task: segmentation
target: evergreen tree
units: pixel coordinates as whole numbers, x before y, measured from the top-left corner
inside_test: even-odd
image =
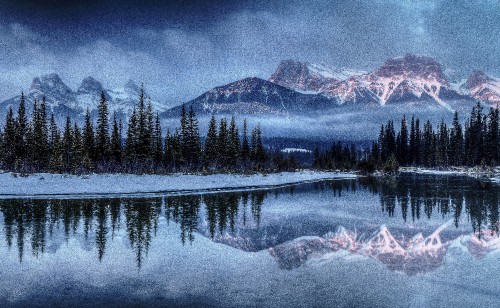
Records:
[[[31,155],[31,162],[35,171],[40,171],[44,170],[48,167],[49,149],[48,133],[46,113],[45,104],[45,100],[44,98],[39,106],[35,98],[34,104],[32,122],[33,131],[32,134],[33,135],[30,147]]]
[[[238,128],[237,128],[234,116],[232,116],[229,128],[229,134],[228,139],[229,137],[228,156],[228,163],[231,169],[235,169],[237,165],[239,159],[240,153],[240,148],[239,135]]]
[[[90,115],[90,111],[87,109],[84,126],[83,133],[84,154],[86,165],[89,166],[97,159],[96,150],[96,145],[93,125],[92,124]]]
[[[155,125],[153,137],[154,139],[154,150],[153,148],[154,154],[154,161],[157,166],[161,165],[163,154],[163,143],[161,126],[159,116],[157,112],[155,119]]]
[[[139,134],[138,133],[138,129],[137,114],[135,106],[133,109],[132,115],[130,116],[128,126],[126,140],[126,145],[125,149],[126,157],[129,162],[135,162],[137,154],[136,152]]]
[[[63,154],[64,150],[62,142],[60,136],[60,132],[56,124],[53,113],[52,112],[50,123],[50,139],[49,137],[51,148],[51,152],[49,164],[49,168],[51,172],[59,173],[63,172],[64,166]]]
[[[455,111],[451,129],[450,132],[450,151],[449,156],[450,164],[455,166],[459,166],[463,164],[463,144],[464,144],[462,127],[459,122],[458,113],[459,112]]]
[[[62,141],[63,155],[63,170],[66,172],[70,172],[73,165],[73,151],[74,147],[71,120],[69,116],[67,116],[66,120],[66,124],[64,132]]]
[[[407,127],[406,118],[404,115],[401,124],[401,128],[399,136],[398,149],[398,161],[399,161],[401,165],[407,165],[408,161],[408,134]]]
[[[205,167],[209,168],[217,165],[217,159],[219,154],[218,147],[218,138],[217,125],[216,120],[214,115],[212,114],[209,124],[204,146],[204,163]]]
[[[493,166],[497,164],[498,160],[498,155],[500,143],[499,134],[499,112],[498,108],[491,108],[488,116],[487,131],[486,137],[487,139],[485,143],[486,149],[486,159],[487,163]]]
[[[250,158],[250,145],[248,139],[247,123],[246,119],[244,119],[243,126],[243,134],[242,139],[241,152],[240,156],[244,167],[246,168],[247,163]]]
[[[109,138],[109,115],[107,103],[105,94],[102,91],[100,101],[98,108],[98,112],[96,134],[96,159],[101,162],[109,160],[110,143]]]
[[[198,124],[194,110],[191,104],[188,117],[187,126],[187,136],[185,136],[184,145],[187,154],[184,154],[188,164],[188,167],[192,170],[197,168],[201,158],[201,151],[200,138]]]
[[[252,153],[253,161],[257,170],[261,170],[264,166],[267,160],[267,154],[264,148],[262,141],[260,125],[258,125],[252,132]]]
[[[181,107],[180,131],[180,144],[182,156],[182,159],[186,159],[190,156],[188,152],[188,141],[189,137],[188,126],[188,121],[186,107],[184,103]],[[181,162],[182,165],[185,162]]]
[[[164,161],[164,165],[167,169],[168,170],[172,170],[173,168],[173,160],[174,162],[173,153],[173,139],[170,133],[170,129],[167,129],[167,132],[165,138],[165,142]]]
[[[414,157],[415,165],[421,165],[422,163],[422,145],[421,147],[422,141],[422,135],[420,129],[420,120],[417,118],[415,122],[415,152],[413,153]]]
[[[114,163],[118,165],[122,163],[122,150],[123,152],[122,145],[120,131],[120,129],[116,119],[116,113],[114,113],[113,116],[113,123],[111,139],[110,144],[111,142],[111,156],[114,162]]]
[[[228,164],[228,154],[229,142],[227,126],[227,122],[225,118],[221,118],[219,126],[217,145],[217,152],[219,153],[219,157],[218,164],[219,162],[219,167],[224,168],[226,168]]]
[[[72,169],[76,171],[77,173],[81,173],[84,171],[83,167],[84,155],[83,140],[83,136],[81,131],[76,122],[75,121],[73,128],[72,136],[73,140],[73,147],[72,151],[73,155],[73,164]]]
[[[448,166],[449,160],[448,154],[449,152],[449,137],[447,125],[444,123],[444,119],[443,118],[439,127],[439,134],[437,142],[438,142],[437,149],[438,157],[436,162],[438,166]]]
[[[3,151],[4,167],[9,170],[13,170],[16,158],[16,154],[14,145],[16,141],[16,121],[14,117],[12,107],[9,107],[6,118],[5,126],[3,132]]]
[[[435,145],[434,140],[434,134],[433,132],[432,125],[429,120],[425,123],[424,127],[423,136],[423,145],[422,160],[424,164],[426,167],[430,167],[434,165],[435,152],[434,145]]]
[[[16,119],[16,125],[15,142],[14,144],[17,163],[17,168],[21,167],[21,164],[24,164],[28,154],[27,151],[27,147],[26,140],[28,128],[28,122],[26,113],[25,100],[24,94],[22,93],[20,98],[20,102],[18,111],[18,115]]]

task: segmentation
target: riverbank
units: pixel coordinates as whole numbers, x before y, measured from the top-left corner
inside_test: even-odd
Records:
[[[496,183],[500,183],[500,167],[489,168],[475,167],[470,168],[462,167],[453,167],[445,169],[432,169],[413,167],[401,167],[398,172],[407,173],[423,174],[438,175],[458,175],[467,176],[489,180]]]
[[[32,197],[43,196],[49,197],[62,196],[120,195],[128,195],[148,193],[188,193],[212,191],[269,188],[278,186],[332,179],[356,178],[355,173],[326,172],[303,170],[305,171],[275,173],[271,174],[253,174],[249,175],[233,174],[191,175],[182,174],[164,175],[101,174],[95,174],[80,176],[74,175],[41,173],[23,177],[9,173],[0,173],[0,198]]]

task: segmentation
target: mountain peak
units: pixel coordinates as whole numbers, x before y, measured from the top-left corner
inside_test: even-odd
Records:
[[[445,77],[443,71],[442,65],[433,58],[428,56],[424,56],[411,54],[406,54],[405,56],[393,58],[386,61],[379,69],[375,71],[375,75],[382,77],[391,77],[400,76],[404,78],[422,78],[427,80],[432,79],[445,83]]]
[[[492,80],[492,78],[485,74],[483,71],[479,70],[475,70],[469,77],[466,82],[467,89],[471,89],[484,84]]]
[[[32,93],[39,98],[43,96],[54,97],[58,101],[65,100],[70,100],[72,95],[74,94],[72,90],[64,83],[58,74],[54,73],[43,75],[40,77],[35,77],[30,88],[30,93]]]
[[[338,74],[331,69],[322,64],[314,64],[292,60],[282,60],[280,63],[276,71],[272,75],[268,81],[293,89],[305,91],[320,91],[327,85],[339,80]]]
[[[140,93],[141,87],[136,84],[132,79],[130,79],[125,83],[124,88],[124,90],[127,92],[132,94],[136,94]]]
[[[86,93],[91,94],[99,94],[103,91],[104,91],[102,84],[94,78],[90,76],[89,76],[85,78],[84,78],[81,83],[77,91],[78,94]]]

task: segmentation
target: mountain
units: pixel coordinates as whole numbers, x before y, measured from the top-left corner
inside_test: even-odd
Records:
[[[117,113],[119,117],[125,118],[129,114],[138,101],[140,91],[140,87],[130,80],[122,88],[110,90],[105,88],[101,83],[94,78],[89,76],[83,79],[78,89],[74,91],[63,82],[59,75],[52,73],[39,77],[35,77],[27,93],[25,93],[26,106],[29,113],[32,111],[32,106],[35,99],[40,101],[45,98],[47,106],[49,112],[53,112],[58,122],[62,123],[67,115],[80,121],[88,108],[93,116],[97,113],[97,109],[101,96],[102,91],[108,102],[108,106],[110,114]],[[19,107],[20,95],[17,95],[0,103],[0,112],[4,112],[11,106],[15,111]],[[149,99],[149,95],[146,92],[147,102],[151,101],[154,110],[161,112],[167,109],[164,105],[156,101]]]
[[[301,113],[309,111],[314,111],[326,109],[336,106],[335,101],[322,95],[301,93],[282,86],[256,77],[243,79],[223,86],[212,89],[191,101],[186,103],[187,106],[192,106],[197,114],[208,114],[212,113],[221,114],[229,113],[261,115],[286,115],[292,113]],[[180,113],[181,105],[171,109],[164,114],[167,116],[178,116]]]
[[[381,67],[371,73],[353,72],[349,75],[335,73],[336,71],[325,67],[312,64],[288,60],[281,62],[276,71],[269,80],[297,91],[312,91],[337,100],[338,104],[351,104],[368,103],[380,105],[413,102],[432,102],[451,110],[448,100],[468,100],[472,98],[457,91],[449,84],[443,71],[443,67],[433,58],[409,54],[405,56],[387,60]]]
[[[342,250],[355,255],[361,255],[378,260],[383,263],[391,270],[405,272],[411,275],[431,271],[442,265],[448,249],[453,242],[458,243],[465,240],[469,250],[473,255],[482,256],[488,253],[500,249],[499,239],[487,235],[486,239],[479,239],[475,236],[465,237],[461,235],[447,241],[442,241],[440,234],[453,223],[449,221],[440,226],[430,235],[426,238],[420,232],[409,240],[405,240],[404,232],[398,241],[385,225],[380,226],[368,239],[363,240],[363,235],[358,237],[356,233],[348,231],[343,227],[339,227],[335,233],[331,232],[321,236],[302,236],[269,248],[269,253],[277,261],[279,268],[291,269],[302,266],[311,260],[327,260],[332,254]]]
[[[489,76],[481,71],[477,70],[466,80],[465,87],[467,89],[472,97],[477,100],[487,102],[493,107],[500,103],[500,80]]]
[[[286,87],[308,92],[322,92],[330,85],[349,78],[354,75],[361,75],[365,72],[358,72],[346,69],[336,70],[329,68],[322,64],[321,65],[301,62],[292,60],[283,60],[270,78],[269,81]]]

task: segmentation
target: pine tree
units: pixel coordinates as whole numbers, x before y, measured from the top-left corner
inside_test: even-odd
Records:
[[[73,155],[73,164],[72,169],[79,173],[84,172],[83,167],[84,155],[83,140],[83,136],[81,131],[76,122],[75,121],[73,128],[72,136],[73,138],[73,147],[72,151]]]
[[[20,102],[18,111],[18,115],[16,119],[16,123],[15,144],[14,142],[17,164],[16,169],[20,167],[22,163],[23,165],[27,157],[27,147],[26,140],[28,128],[28,122],[26,113],[25,100],[24,94],[22,93],[20,98]]]
[[[434,157],[435,153],[434,148],[434,134],[433,132],[432,125],[429,120],[425,123],[424,127],[423,138],[423,151],[422,160],[423,162],[426,167],[430,167],[434,165]]]
[[[186,157],[188,164],[189,168],[193,170],[197,168],[201,158],[201,151],[200,138],[198,124],[194,110],[191,104],[188,117],[187,128],[186,144],[184,145],[187,152]]]
[[[101,95],[100,102],[98,108],[97,124],[96,133],[96,157],[97,161],[102,162],[109,160],[110,144],[109,137],[109,115],[105,93],[101,91]]]
[[[227,127],[227,122],[225,118],[221,118],[220,122],[219,127],[217,142],[217,152],[219,153],[219,157],[218,164],[219,162],[219,167],[224,168],[226,168],[228,164],[228,151],[229,143]]]
[[[96,145],[93,125],[92,124],[89,111],[87,108],[85,119],[85,123],[83,131],[83,138],[85,162],[86,166],[91,166],[97,158],[96,151]]]
[[[180,144],[182,156],[182,160],[187,159],[188,159],[190,155],[188,152],[188,141],[189,137],[188,126],[188,120],[187,116],[186,107],[184,103],[181,107],[180,131],[179,138],[180,136]],[[184,164],[183,160],[180,164]]]
[[[409,141],[408,160],[408,164],[415,165],[416,142],[415,121],[414,116],[412,116],[411,121],[410,132]]]
[[[487,163],[493,166],[497,164],[499,156],[498,153],[500,149],[499,123],[499,112],[498,108],[491,108],[488,117],[487,129],[486,142],[486,159]]]
[[[134,106],[132,114],[129,119],[128,127],[127,132],[125,152],[127,160],[130,162],[135,162],[137,158],[137,152],[136,154],[137,144],[137,140],[139,136],[138,133],[138,129],[137,114],[136,109]]]
[[[154,144],[155,140],[155,136],[153,135],[154,131],[154,119],[152,106],[150,101],[147,105],[145,113],[146,125],[141,133],[142,149],[143,157],[145,159],[149,161],[147,162],[152,162],[154,158],[154,152],[155,148]]]
[[[67,116],[66,120],[66,124],[64,132],[62,141],[63,153],[63,170],[68,173],[71,169],[73,165],[73,147],[74,149],[73,136],[72,131],[71,120],[69,116]]]
[[[173,169],[173,159],[174,161],[173,154],[173,139],[170,133],[170,129],[167,129],[167,132],[165,138],[165,146],[164,157],[163,162],[164,160],[164,165],[169,171]]]
[[[261,170],[264,166],[267,160],[267,154],[263,146],[261,134],[260,124],[252,131],[252,146],[253,160],[257,170]]]
[[[408,161],[408,134],[407,127],[406,118],[404,115],[401,124],[400,136],[398,146],[398,160],[401,165],[407,165]]]
[[[154,137],[154,160],[156,165],[161,165],[163,154],[163,143],[161,126],[160,121],[159,115],[157,112],[155,119],[155,125],[153,137]]]
[[[449,160],[448,154],[449,152],[449,138],[447,125],[445,123],[443,118],[439,126],[439,129],[437,141],[437,153],[436,164],[439,166],[448,166]]]
[[[111,155],[112,159],[116,165],[120,165],[122,162],[122,150],[123,152],[122,145],[120,131],[120,129],[116,119],[116,113],[114,113],[113,116],[113,123],[111,139],[110,144],[111,142]]]
[[[463,159],[463,144],[464,144],[462,127],[459,122],[458,113],[459,112],[455,111],[451,129],[450,132],[450,152],[449,156],[450,164],[455,166],[459,166],[463,164],[464,160]]]
[[[422,136],[420,129],[420,120],[417,118],[415,122],[415,152],[413,153],[414,157],[415,165],[420,166],[422,163]]]
[[[16,121],[14,117],[12,107],[9,107],[6,118],[5,126],[3,132],[3,153],[4,165],[6,169],[11,170],[14,168],[16,157],[15,149],[13,145],[15,145],[16,139]]]
[[[239,134],[238,130],[234,116],[232,116],[229,128],[229,135],[228,160],[229,167],[234,170],[236,167],[239,159],[240,153],[240,149]]]
[[[49,164],[49,168],[51,172],[60,173],[63,171],[64,166],[63,155],[63,151],[64,151],[62,142],[60,136],[60,132],[58,128],[54,118],[54,114],[52,112],[50,123],[50,137],[49,137],[51,148],[51,152]]]
[[[212,166],[217,166],[217,160],[219,152],[218,151],[218,138],[217,125],[216,120],[214,115],[212,114],[209,124],[204,146],[204,167],[209,168]]]
[[[242,141],[241,152],[240,156],[244,167],[246,168],[247,162],[249,161],[250,157],[250,145],[248,140],[247,121],[248,120],[244,119],[243,126],[243,132]]]

